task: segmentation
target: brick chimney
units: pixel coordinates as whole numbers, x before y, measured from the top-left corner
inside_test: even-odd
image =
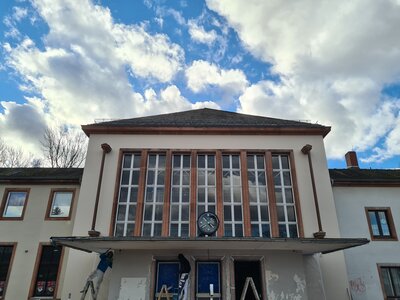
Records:
[[[358,161],[356,152],[354,151],[350,151],[346,153],[345,156],[347,167],[348,168],[352,168],[359,169]]]

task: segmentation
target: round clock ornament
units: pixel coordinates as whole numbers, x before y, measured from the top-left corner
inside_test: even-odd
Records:
[[[204,212],[198,217],[197,224],[198,228],[200,232],[201,236],[208,236],[212,235],[218,230],[219,224],[219,220],[216,214],[215,214],[211,212]]]

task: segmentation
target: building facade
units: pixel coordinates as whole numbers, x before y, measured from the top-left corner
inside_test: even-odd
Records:
[[[349,152],[347,155],[348,169],[332,169],[330,173],[340,230],[342,237],[364,237],[372,240],[369,244],[362,247],[344,250],[351,294],[354,300],[395,299],[400,299],[400,245],[396,230],[400,225],[399,213],[400,209],[399,197],[400,193],[400,170],[385,170],[359,169],[355,152]]]
[[[0,299],[79,299],[87,277],[98,265],[98,254],[110,250],[114,251],[113,269],[107,271],[97,299],[158,299],[165,290],[172,297],[178,292],[179,268],[178,254],[184,254],[192,268],[189,274],[189,299],[239,299],[250,282],[247,299],[253,299],[250,278],[260,299],[278,300],[365,299],[354,294],[356,284],[366,281],[364,261],[355,259],[361,253],[378,251],[374,241],[368,246],[357,247],[375,239],[364,231],[351,231],[348,226],[358,228],[361,220],[348,220],[349,210],[360,209],[357,205],[345,207],[355,188],[358,199],[373,195],[354,186],[337,185],[343,176],[328,170],[323,139],[330,131],[329,127],[314,124],[246,115],[207,109],[93,124],[81,127],[90,138],[85,169],[0,169],[0,192],[3,196],[0,208]],[[382,274],[383,282],[394,282],[395,256],[387,260],[377,259],[373,282]],[[392,228],[396,225],[395,211],[397,207],[371,201],[367,206],[367,215],[379,219],[382,211],[389,221],[390,211],[393,215]],[[371,222],[370,233],[386,234],[383,224]],[[386,242],[377,241],[376,245],[394,243],[396,232],[389,228],[390,237],[385,236]],[[386,190],[385,199],[392,197],[394,206],[396,190]],[[351,179],[356,175],[346,170],[340,170]],[[381,299],[382,294],[371,294],[370,299]]]
[[[39,168],[17,169],[0,169],[0,193],[2,200],[0,207],[0,299],[6,299],[59,298],[62,290],[66,267],[65,257],[68,256],[69,248],[55,247],[50,244],[49,237],[56,235],[71,235],[73,229],[82,173],[83,169],[52,169]]]

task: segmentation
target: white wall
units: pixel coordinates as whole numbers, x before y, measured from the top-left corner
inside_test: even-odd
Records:
[[[365,211],[365,207],[390,207],[392,212],[394,223],[397,233],[400,227],[400,203],[399,198],[400,192],[400,188],[392,187],[334,187],[333,191],[335,199],[337,214],[339,221],[340,230],[343,237],[356,238],[366,238],[371,239],[367,218]],[[344,250],[349,280],[353,281],[352,295],[354,300],[376,300],[383,299],[383,295],[377,265],[379,263],[400,264],[400,243],[397,241],[372,241],[367,245],[346,250]]]
[[[27,299],[33,276],[34,266],[40,243],[50,243],[50,236],[71,236],[79,192],[79,185],[18,185],[0,184],[0,194],[2,200],[6,188],[30,188],[30,191],[25,212],[24,219],[15,221],[5,220],[0,220],[0,242],[16,242],[17,244],[6,293],[6,299]],[[57,188],[76,188],[73,210],[69,221],[61,221],[45,220],[45,216],[50,195],[52,189]],[[67,262],[68,250],[64,251],[64,257],[62,269],[59,280],[59,285],[58,290],[61,291]]]
[[[297,174],[297,179],[305,236],[312,237],[314,232],[318,231],[308,160],[307,156],[301,153],[301,148],[306,144],[313,145],[312,156],[315,177],[320,206],[323,228],[327,233],[327,237],[339,237],[339,230],[336,217],[323,140],[321,136],[271,136],[195,135],[117,135],[91,134],[88,150],[76,220],[73,231],[73,236],[87,236],[91,223],[102,154],[101,143],[108,143],[113,150],[106,157],[96,228],[104,236],[108,236],[112,217],[112,210],[118,166],[119,149],[123,148],[138,149],[176,149],[185,150],[194,149],[247,150],[293,150]],[[347,281],[343,256],[339,254],[330,256],[323,260],[323,277],[326,277],[326,292],[328,296],[327,300],[345,299]],[[77,254],[75,258],[71,257],[67,272],[63,296],[67,296],[69,291],[74,290],[74,286],[83,283],[96,261],[94,255],[91,263],[86,263],[84,268],[82,268],[83,259],[79,259]],[[330,266],[334,266],[337,273],[334,279],[330,272]],[[82,270],[78,275],[75,271],[78,267]],[[79,295],[74,293],[72,299]]]

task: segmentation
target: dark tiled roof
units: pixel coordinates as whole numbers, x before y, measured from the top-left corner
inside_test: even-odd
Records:
[[[88,136],[93,133],[112,134],[130,133],[133,134],[235,134],[280,134],[291,135],[289,134],[320,135],[325,136],[330,132],[330,127],[304,122],[249,115],[206,108],[202,109],[165,114],[104,122],[86,125],[81,126],[83,130]]]
[[[0,182],[3,183],[55,183],[80,183],[83,172],[83,168],[0,168]]]
[[[333,185],[400,185],[400,169],[364,169],[351,168],[347,169],[330,169],[329,171],[330,175]]]
[[[310,128],[323,128],[324,126],[318,124],[314,124],[303,122],[264,117],[224,111],[206,108],[201,109],[180,112],[143,117],[111,121],[92,124],[89,126],[104,126],[123,127],[127,126],[142,127],[229,127],[245,127],[287,127]]]

